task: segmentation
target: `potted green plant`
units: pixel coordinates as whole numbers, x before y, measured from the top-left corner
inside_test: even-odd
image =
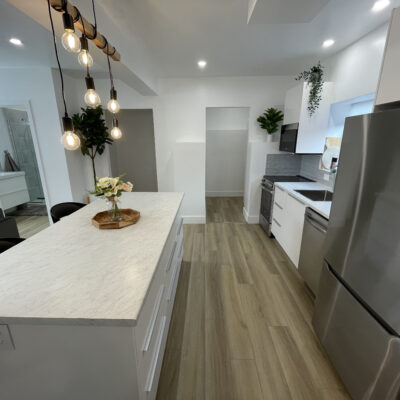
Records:
[[[279,124],[283,119],[283,112],[273,107],[270,108],[266,109],[264,113],[260,116],[258,117],[257,122],[259,122],[261,128],[267,131],[268,137],[269,138],[271,138],[273,133],[277,132],[279,128]]]
[[[94,184],[96,186],[96,180],[95,157],[98,155],[102,155],[108,143],[110,145],[114,142],[108,133],[108,129],[103,118],[103,110],[100,105],[94,108],[90,107],[85,108],[81,108],[82,112],[81,114],[77,113],[73,115],[73,123],[76,131],[80,137],[81,143],[81,153],[90,157],[92,164]]]
[[[318,64],[312,67],[308,70],[302,72],[297,76],[296,80],[303,80],[310,86],[310,90],[308,104],[308,111],[310,117],[315,113],[319,106],[322,99],[322,93],[324,81],[324,66],[319,61]]]

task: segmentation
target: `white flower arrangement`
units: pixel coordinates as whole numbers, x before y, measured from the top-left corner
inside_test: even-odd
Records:
[[[95,191],[91,193],[99,197],[103,197],[111,201],[116,201],[122,194],[122,192],[131,192],[133,188],[133,184],[130,182],[123,182],[121,179],[123,175],[114,178],[112,177],[106,177],[96,178]]]

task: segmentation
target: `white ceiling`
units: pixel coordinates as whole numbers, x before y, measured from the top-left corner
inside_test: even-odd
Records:
[[[377,14],[370,12],[375,0],[250,0],[250,5],[255,7],[248,23],[249,9],[249,0],[96,0],[98,11],[102,16],[101,30],[120,50],[124,65],[139,76],[145,76],[146,71],[158,77],[241,76],[264,75],[294,75],[319,59],[323,59],[342,49],[389,20],[392,7],[400,5],[400,0],[392,0],[392,6]],[[11,5],[5,0],[0,0],[0,66],[56,65],[48,25],[48,18],[44,0],[8,0],[32,17],[35,21]],[[60,53],[62,65],[76,75],[80,74],[80,67],[75,58],[61,49]],[[90,0],[69,0],[76,5],[91,19]],[[12,35],[24,41],[24,48],[16,48],[7,42]],[[104,75],[105,63],[100,51],[96,50],[101,60],[94,70]],[[322,49],[322,42],[328,38],[335,38],[336,44],[328,49]],[[196,63],[200,58],[209,61],[205,70],[199,70]],[[308,21],[302,23],[283,23],[281,22]],[[59,31],[61,18],[57,18]]]
[[[323,7],[331,0],[304,0],[300,1],[286,0],[249,0],[249,8],[248,23],[273,24],[302,23],[311,22],[320,12]]]
[[[264,10],[247,24],[249,8],[248,0],[97,0],[97,4],[101,4],[114,23],[118,24],[120,30],[143,41],[157,63],[159,77],[240,76],[280,74],[295,74],[318,59],[326,57],[345,47],[389,20],[391,6],[378,14],[370,12],[375,0],[257,0],[255,7]],[[313,19],[309,22],[289,24],[275,23],[271,24],[271,18],[268,12],[268,3],[275,17],[284,22],[286,15],[289,20],[293,20],[293,10],[297,10],[300,20]],[[323,40],[333,37],[337,43],[328,50],[321,47]],[[209,63],[205,70],[199,72],[196,63],[200,58],[206,59]],[[400,0],[392,0],[392,7],[400,5]],[[303,6],[306,12],[300,13]]]

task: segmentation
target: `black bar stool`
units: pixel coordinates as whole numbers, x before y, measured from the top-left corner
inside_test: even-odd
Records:
[[[54,205],[51,209],[51,216],[54,223],[58,222],[61,218],[65,217],[86,206],[87,205],[83,203],[73,202],[63,202],[65,203],[61,203]]]

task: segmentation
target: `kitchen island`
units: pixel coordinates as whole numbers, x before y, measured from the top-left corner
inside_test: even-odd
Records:
[[[155,399],[158,381],[182,257],[183,235],[180,207],[183,197],[182,193],[124,193],[120,206],[140,210],[141,217],[137,224],[118,230],[97,230],[91,223],[91,217],[106,208],[105,200],[98,200],[6,252],[0,255],[0,384],[2,400],[31,399],[99,400],[120,399]]]

